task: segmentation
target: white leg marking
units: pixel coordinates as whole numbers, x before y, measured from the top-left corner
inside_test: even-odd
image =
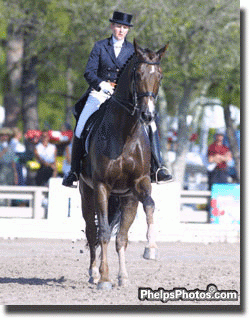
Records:
[[[155,229],[154,224],[149,224],[148,227],[147,233],[148,247],[156,247],[156,242]]]
[[[118,281],[120,286],[126,285],[126,283],[128,279],[128,275],[126,270],[125,261],[125,251],[124,247],[120,247],[122,248],[118,251],[119,261],[119,266]]]

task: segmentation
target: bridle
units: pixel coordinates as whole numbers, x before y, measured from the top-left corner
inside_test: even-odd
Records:
[[[158,65],[161,63],[159,62],[154,62],[144,61],[138,60],[140,61],[135,62],[133,69],[133,89],[132,87],[133,102],[127,101],[123,101],[119,99],[113,95],[111,98],[117,103],[127,110],[130,114],[132,116],[134,116],[138,111],[140,114],[141,109],[138,105],[138,99],[140,99],[144,97],[151,97],[156,101],[158,95],[151,91],[143,92],[137,92],[136,87],[136,72],[139,64],[146,63],[144,64],[154,65]]]
[[[133,73],[134,87],[133,92],[134,100],[134,104],[137,105],[138,103],[138,99],[145,97],[154,97],[152,98],[157,99],[157,94],[153,93],[155,92],[150,92],[152,91],[138,93],[136,90],[136,71],[139,64],[144,63],[150,65],[158,65],[161,63],[159,62],[154,62],[142,61],[138,61],[135,65],[133,69]]]

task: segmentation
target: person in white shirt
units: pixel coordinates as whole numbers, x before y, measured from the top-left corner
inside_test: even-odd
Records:
[[[48,181],[51,177],[56,177],[57,175],[57,170],[56,161],[57,151],[56,146],[50,143],[49,142],[50,138],[48,132],[43,132],[41,136],[41,142],[37,144],[34,151],[36,160],[40,163],[41,166],[37,173],[36,180],[36,184],[39,186],[43,186],[47,185]]]

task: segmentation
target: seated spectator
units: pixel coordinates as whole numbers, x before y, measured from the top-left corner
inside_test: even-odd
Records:
[[[63,171],[63,175],[69,174],[67,173],[70,171],[71,165],[71,155],[72,147],[72,143],[68,144],[65,148],[64,153],[64,158],[62,170]]]
[[[208,151],[208,161],[212,167],[208,172],[209,186],[209,190],[211,190],[212,185],[216,183],[216,184],[221,183],[228,183],[228,179],[229,175],[228,170],[228,165],[227,163],[232,160],[232,156],[231,152],[228,147],[227,147],[223,144],[224,134],[223,132],[219,131],[215,134],[215,138],[214,143],[209,146]]]
[[[64,158],[63,162],[62,171],[64,177],[70,171],[71,165],[71,159],[72,145],[72,141],[68,140],[70,141],[66,146],[63,153]],[[68,133],[72,130],[70,124],[66,123],[64,123],[61,128],[61,131],[64,132]],[[66,139],[70,139],[69,136],[65,136],[65,141]],[[72,136],[73,136],[73,132],[72,131]]]
[[[50,143],[49,142],[50,138],[48,132],[42,132],[41,138],[41,142],[37,144],[34,151],[36,160],[40,163],[41,166],[37,173],[36,180],[36,184],[39,186],[43,186],[47,185],[50,178],[52,177],[56,177],[57,176],[57,172],[56,159],[57,151],[56,146]]]
[[[22,131],[18,128],[14,128],[12,129],[14,136],[10,141],[10,146],[13,150],[16,156],[16,167],[18,178],[18,185],[23,186],[26,184],[25,181],[24,172],[26,168],[24,167],[26,156],[25,150],[26,151],[25,145],[20,142],[23,136]],[[26,176],[27,174],[27,169],[26,171]]]
[[[25,139],[24,141],[26,150],[25,157],[25,161],[26,165],[28,164],[27,168],[27,172],[26,183],[28,186],[35,186],[36,184],[36,176],[37,172],[31,169],[29,163],[30,161],[34,160],[35,154],[35,148],[37,144],[38,144],[40,140],[41,132],[37,130],[29,130],[25,133],[24,137]]]
[[[8,128],[2,128],[0,131],[0,185],[16,185],[18,182],[18,180],[16,168],[16,164],[15,162],[16,158],[15,154],[13,150],[9,145],[10,140],[13,135],[12,130]]]

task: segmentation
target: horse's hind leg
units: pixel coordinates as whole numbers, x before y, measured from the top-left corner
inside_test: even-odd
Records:
[[[157,259],[157,248],[155,235],[154,220],[154,214],[155,204],[151,196],[151,183],[149,178],[147,177],[143,177],[145,178],[140,179],[136,185],[136,191],[138,195],[139,201],[143,203],[143,208],[146,214],[147,230],[146,237],[147,235],[147,245],[146,245],[143,257],[146,259],[150,259],[154,260]]]
[[[82,211],[83,215],[86,225],[86,236],[88,243],[90,251],[90,256],[89,277],[90,275],[89,282],[92,283],[98,283],[100,277],[99,270],[96,263],[96,249],[98,245],[98,239],[97,226],[95,220],[95,214],[94,203],[93,190],[86,185],[82,180],[80,183],[80,190],[82,198]]]
[[[128,275],[126,270],[125,261],[125,251],[127,246],[128,238],[128,231],[134,220],[136,215],[138,205],[138,201],[136,197],[132,196],[133,197],[125,197],[120,199],[121,203],[122,213],[119,232],[118,233],[116,239],[116,250],[118,254],[119,260],[119,265],[118,282],[119,286],[124,286],[127,284],[128,280]]]

